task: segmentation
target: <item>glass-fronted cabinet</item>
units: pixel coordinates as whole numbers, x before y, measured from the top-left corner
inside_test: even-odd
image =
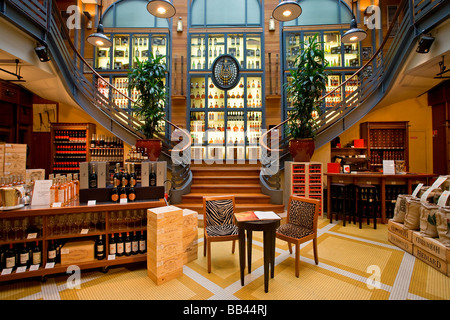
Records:
[[[341,83],[341,76],[342,75],[339,74],[335,75],[330,75],[327,77],[326,94],[330,93],[325,99],[325,107],[328,108],[332,108],[336,106],[342,99],[342,88],[340,88],[336,90],[334,89],[338,88]]]
[[[143,61],[147,60],[150,52],[155,56],[161,55],[166,56],[168,51],[167,42],[167,34],[153,34],[138,33],[134,34],[118,34],[106,35],[112,37],[113,45],[111,48],[100,48],[96,49],[95,60],[95,68],[101,71],[105,70],[108,71],[112,70],[117,71],[127,71],[136,64],[136,57],[139,61]]]
[[[329,32],[324,32],[323,36],[324,46],[325,58],[328,62],[328,67],[342,67],[342,53],[341,36],[339,31],[331,31]]]
[[[227,40],[228,54],[234,56],[239,63],[241,68],[245,67],[244,66],[244,56],[245,58],[244,49],[244,35],[242,34],[232,34],[228,35]]]
[[[247,35],[246,40],[246,45],[247,65],[247,69],[260,69],[261,67],[261,37],[257,35]]]

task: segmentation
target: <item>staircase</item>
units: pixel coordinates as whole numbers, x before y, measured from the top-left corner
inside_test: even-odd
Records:
[[[260,179],[260,164],[244,164],[240,165],[234,164],[210,165],[191,165],[191,170],[193,177],[190,193],[186,194],[182,196],[182,202],[175,205],[178,207],[193,210],[199,213],[199,226],[203,226],[203,196],[231,195],[235,195],[235,212],[252,211],[272,211],[281,214],[285,211],[284,205],[276,205],[270,203],[270,196],[266,195],[261,192]]]

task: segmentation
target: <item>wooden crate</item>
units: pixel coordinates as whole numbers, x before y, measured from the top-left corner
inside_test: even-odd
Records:
[[[413,244],[416,249],[413,253],[416,257],[428,264],[442,273],[447,274],[445,275],[450,276],[450,248],[445,246],[440,242],[438,238],[431,238],[422,236],[419,231],[413,231]]]
[[[185,264],[194,260],[198,259],[198,212],[191,210],[187,209],[183,209],[183,263]]]
[[[388,240],[392,243],[398,247],[411,254],[413,254],[413,243],[404,238],[399,236],[395,233],[388,231]]]
[[[174,206],[165,206],[167,207],[152,208],[147,210],[147,272],[149,277],[158,285],[164,283],[182,275],[183,273],[182,243],[183,233],[183,210]]]
[[[408,241],[411,242],[413,241],[412,235],[413,231],[404,228],[402,223],[396,222],[391,219],[389,220],[388,221],[388,231],[398,236],[403,238]]]
[[[440,272],[448,276],[449,276],[448,264],[447,261],[443,260],[432,254],[426,250],[421,247],[414,245],[413,251],[413,255],[427,264],[431,266]]]
[[[22,175],[25,179],[26,175],[26,164],[27,144],[4,144],[4,162],[3,173],[5,176],[10,175]]]
[[[91,240],[85,240],[81,241],[70,241],[65,244],[61,249],[61,265],[68,265],[77,264],[81,262],[89,262],[95,260],[95,241]]]

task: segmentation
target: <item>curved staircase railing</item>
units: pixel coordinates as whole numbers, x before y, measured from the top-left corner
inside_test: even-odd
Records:
[[[317,130],[316,147],[323,145],[337,136],[360,119],[381,100],[390,84],[393,75],[398,69],[401,58],[411,49],[411,45],[419,34],[417,34],[417,23],[431,12],[436,12],[447,2],[444,0],[403,0],[399,5],[392,20],[392,22],[379,47],[369,60],[359,69],[345,81],[335,88],[322,96],[320,101],[336,92],[340,92],[348,82],[356,77],[359,84],[358,89],[351,93],[342,95],[341,101],[334,106],[325,110],[317,119],[319,126]],[[269,168],[275,164],[278,165],[278,170],[272,174],[265,174],[261,170],[260,181],[265,193],[276,199],[280,199],[281,188],[280,181],[280,175],[284,167],[284,162],[291,159],[288,147],[290,138],[287,128],[288,118],[261,135],[261,140],[262,155],[267,155],[261,159],[262,168]],[[274,134],[281,136],[277,148],[272,148],[269,144]],[[269,155],[276,151],[279,156],[278,161]],[[391,37],[395,27],[396,33]]]

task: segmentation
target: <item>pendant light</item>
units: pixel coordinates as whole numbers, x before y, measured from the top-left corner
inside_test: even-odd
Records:
[[[102,23],[102,1],[99,7],[99,22],[97,28],[97,32],[96,32],[92,34],[87,37],[87,41],[94,46],[98,47],[107,48],[112,46],[112,42],[109,37],[107,37],[104,33],[104,31]]]
[[[161,18],[170,18],[174,16],[176,12],[175,8],[171,2],[167,0],[151,0],[147,5],[147,9],[149,13],[156,17]]]
[[[297,1],[286,0],[288,1],[283,1],[278,4],[275,8],[272,13],[272,17],[277,20],[279,21],[283,21],[284,22],[293,20],[300,16],[302,12],[302,8],[300,6]]]
[[[344,33],[344,34],[341,39],[342,44],[343,43],[354,43],[359,42],[363,40],[367,37],[367,35],[366,31],[357,27],[357,23],[355,18],[353,6],[354,2],[352,2],[352,19],[350,25],[350,30]]]

